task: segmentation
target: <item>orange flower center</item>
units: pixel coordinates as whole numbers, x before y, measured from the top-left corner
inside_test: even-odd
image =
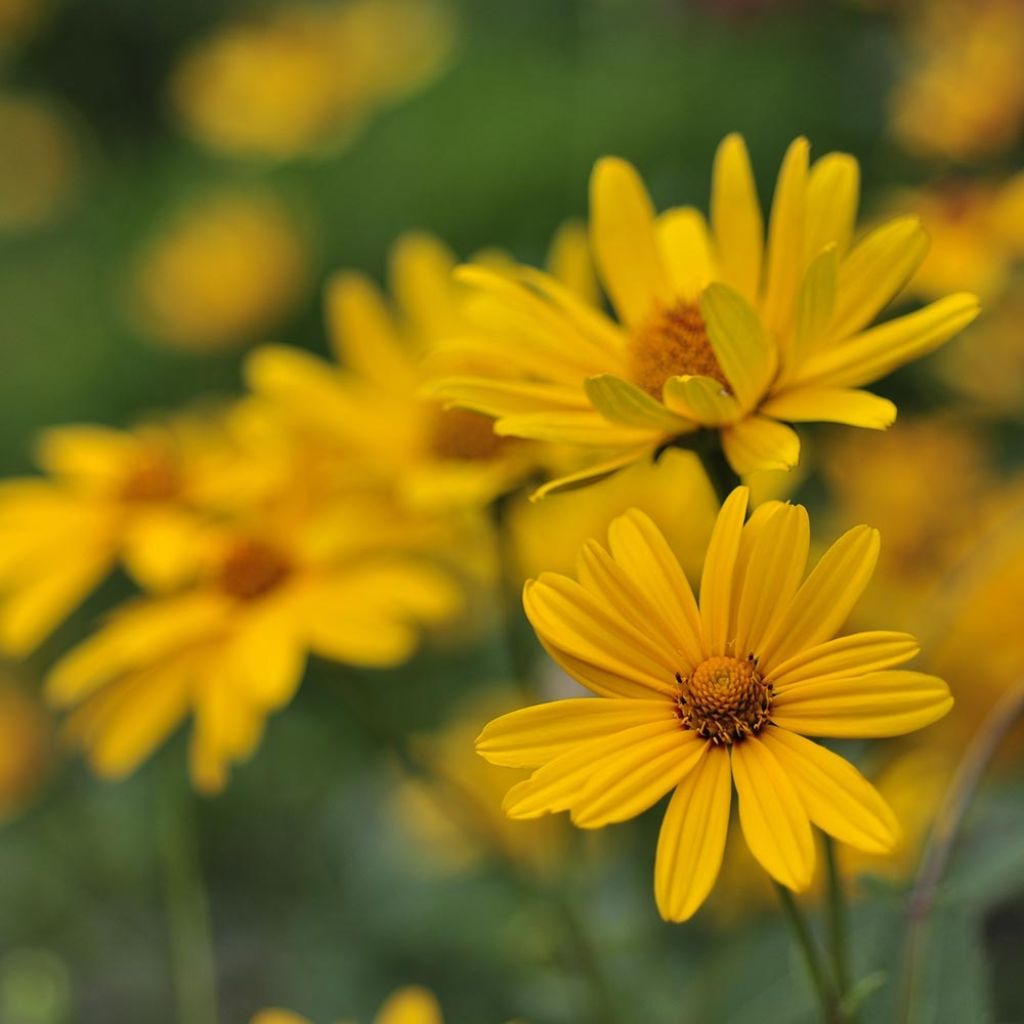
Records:
[[[270,545],[258,540],[246,539],[238,542],[228,553],[221,566],[218,582],[221,589],[232,597],[242,601],[251,601],[263,596],[278,587],[290,574],[291,566],[282,553]]]
[[[728,388],[728,383],[713,351],[703,318],[697,305],[692,303],[679,302],[668,308],[657,308],[638,328],[632,336],[629,347],[630,374],[634,383],[660,401],[664,384],[670,377],[684,375],[709,376]]]
[[[179,495],[181,488],[181,478],[176,464],[168,454],[158,449],[152,449],[139,453],[128,468],[121,484],[120,495],[123,500],[130,502],[155,502],[170,501]]]
[[[731,657],[713,657],[704,661],[688,676],[677,675],[679,715],[683,726],[718,745],[729,745],[759,732],[769,720],[773,699],[772,685],[763,681],[754,658],[742,660]]]
[[[494,432],[492,419],[475,412],[458,409],[439,409],[435,418],[431,446],[435,455],[441,458],[472,461],[486,461],[495,457],[507,441]]]

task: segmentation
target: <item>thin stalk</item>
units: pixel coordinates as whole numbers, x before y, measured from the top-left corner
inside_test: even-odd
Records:
[[[991,710],[969,743],[956,769],[926,844],[919,870],[908,898],[899,1021],[911,1024],[915,1018],[928,938],[930,919],[943,877],[968,810],[987,768],[1005,737],[1024,713],[1024,680],[1007,691]]]
[[[775,886],[779,897],[784,916],[791,929],[798,949],[801,954],[821,1010],[823,1024],[846,1024],[838,1005],[833,986],[825,970],[809,927],[803,914],[789,889],[776,882]]]
[[[845,1002],[851,990],[851,978],[848,942],[848,918],[844,883],[838,867],[834,840],[826,834],[824,840],[828,890],[827,913],[827,924],[834,974],[839,1002],[845,1007]],[[853,1024],[854,1014],[846,1008],[847,1019]]]
[[[158,809],[158,836],[175,993],[180,1024],[219,1024],[214,954],[208,903],[200,864],[198,836],[191,792],[182,787],[176,776],[165,784]]]

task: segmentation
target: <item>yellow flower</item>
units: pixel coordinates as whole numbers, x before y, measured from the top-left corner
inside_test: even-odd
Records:
[[[229,25],[188,53],[172,77],[172,99],[185,129],[202,144],[227,153],[270,158],[289,158],[324,149],[349,138],[375,109],[421,87],[440,71],[452,46],[453,26],[447,9],[428,0],[358,0],[346,3],[290,3],[269,11],[261,18]]]
[[[330,345],[338,367],[303,351],[283,346],[267,346],[254,353],[247,365],[249,383],[256,392],[274,403],[284,415],[349,450],[357,451],[383,482],[397,485],[405,499],[417,507],[480,507],[516,486],[536,466],[536,455],[526,444],[497,437],[489,418],[461,410],[449,410],[421,396],[424,360],[443,358],[442,347],[450,336],[468,330],[462,311],[463,289],[451,278],[456,259],[440,241],[420,232],[401,237],[390,252],[391,305],[371,279],[351,270],[337,274],[328,286],[327,311]],[[571,224],[560,232],[553,247],[553,267],[585,289],[585,244]]]
[[[954,288],[968,288],[986,300],[999,296],[1007,288],[1016,267],[1024,258],[1024,171],[999,182],[956,180],[946,181],[918,191],[899,192],[893,199],[891,207],[911,210],[919,215],[931,241],[929,252],[908,286],[910,292],[925,298],[935,298]]]
[[[23,687],[8,679],[0,680],[0,824],[23,810],[42,784],[53,762],[50,719],[40,702]]]
[[[132,297],[135,315],[143,332],[172,346],[202,351],[219,350],[260,340],[294,309],[308,285],[310,261],[305,238],[286,207],[268,194],[247,193],[212,195],[186,208],[141,254],[134,278]]]
[[[440,1006],[433,994],[426,989],[418,986],[408,986],[396,990],[383,1004],[374,1019],[374,1024],[443,1024],[443,1018]],[[277,1009],[267,1009],[256,1014],[251,1020],[250,1024],[309,1024],[306,1018],[287,1010]]]
[[[195,581],[171,594],[135,601],[113,614],[99,631],[60,660],[49,677],[46,695],[55,706],[75,709],[67,722],[68,737],[84,750],[98,775],[117,778],[130,773],[190,712],[194,717],[190,761],[192,781],[200,791],[215,792],[225,785],[228,765],[249,755],[258,743],[266,716],[289,702],[301,681],[308,653],[358,666],[391,666],[405,661],[416,649],[420,625],[444,620],[458,609],[458,593],[448,578],[408,550],[414,536],[409,523],[377,500],[355,499],[315,511],[262,516],[229,528],[213,529],[197,544],[201,566]]]
[[[911,22],[909,72],[892,94],[890,120],[892,133],[907,150],[919,155],[971,160],[1008,148],[1017,141],[1024,118],[1024,80],[1019,71],[1024,58],[1024,12],[1017,0],[943,0],[922,4]]]
[[[674,208],[658,216],[635,169],[617,157],[599,160],[591,179],[591,239],[597,265],[620,322],[564,293],[550,278],[526,267],[505,275],[471,267],[461,271],[462,280],[476,288],[478,321],[489,330],[467,346],[487,370],[438,382],[436,393],[453,404],[497,417],[497,433],[615,451],[588,472],[606,473],[701,427],[720,432],[724,453],[737,473],[790,468],[799,460],[799,438],[786,422],[832,421],[873,428],[886,428],[896,417],[895,405],[860,388],[899,366],[938,347],[977,315],[977,301],[962,293],[872,329],[867,326],[895,296],[926,253],[927,239],[916,218],[899,218],[871,232],[852,246],[858,194],[858,166],[850,156],[832,152],[809,166],[809,144],[800,138],[789,147],[780,172],[765,239],[752,173],[743,140],[730,135],[719,148],[714,167],[710,229],[695,208]]]
[[[870,578],[879,550],[878,532],[863,526],[852,529],[831,546],[801,584],[809,545],[808,517],[803,507],[767,502],[743,525],[749,494],[738,487],[723,505],[710,540],[701,580],[699,605],[668,544],[647,516],[635,509],[611,523],[608,551],[592,540],[580,554],[579,581],[549,573],[526,585],[524,607],[544,646],[559,665],[597,697],[556,701],[524,709],[493,721],[479,737],[477,750],[492,763],[536,769],[528,780],[508,792],[505,812],[524,819],[566,809],[579,827],[594,828],[633,817],[673,791],[659,836],[654,891],[662,917],[681,922],[696,912],[712,888],[721,863],[728,827],[733,784],[738,792],[740,828],[755,858],[777,882],[799,892],[810,886],[815,860],[811,824],[862,850],[885,853],[898,843],[897,820],[873,787],[844,759],[805,737],[862,738],[904,734],[941,718],[953,704],[946,683],[936,677],[894,668],[918,652],[913,636],[888,631],[834,637]]]

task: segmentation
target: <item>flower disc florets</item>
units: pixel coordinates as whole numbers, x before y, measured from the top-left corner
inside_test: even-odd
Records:
[[[660,401],[664,384],[670,377],[684,375],[690,376],[697,375],[711,377],[727,388],[727,381],[713,350],[700,309],[695,303],[679,302],[669,307],[657,309],[641,324],[632,337],[629,350],[631,375],[634,382]]]
[[[688,676],[677,675],[679,716],[684,727],[717,744],[730,744],[759,732],[769,720],[773,699],[773,685],[764,681],[753,658],[742,660],[731,657],[714,657],[704,661]]]

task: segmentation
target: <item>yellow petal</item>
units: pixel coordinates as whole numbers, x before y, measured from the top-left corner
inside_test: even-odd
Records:
[[[662,390],[665,405],[694,424],[713,427],[733,422],[742,415],[742,410],[734,397],[725,390],[719,381],[703,376],[674,376],[667,379]]]
[[[453,280],[453,272],[457,262],[453,253],[437,238],[424,232],[414,232],[403,234],[395,243],[390,254],[390,276],[391,288],[406,323],[419,343],[418,354],[424,353],[432,342],[451,333],[460,322],[460,296]]]
[[[700,614],[690,585],[674,553],[656,525],[644,512],[633,509],[614,519],[609,528],[609,542],[612,555],[636,586],[646,590],[658,615],[664,617],[665,624],[674,636],[682,657],[679,671],[690,671],[703,660]]]
[[[594,408],[611,422],[629,427],[660,431],[669,434],[687,429],[688,424],[678,416],[638,387],[621,378],[607,374],[588,378],[584,385],[586,394]]]
[[[713,350],[732,391],[742,409],[747,410],[754,407],[769,385],[777,366],[776,349],[755,310],[739,293],[723,284],[711,284],[701,296],[701,310]]]
[[[654,700],[603,698],[574,698],[543,703],[511,712],[488,723],[476,740],[476,751],[491,764],[515,767],[536,767],[556,758],[574,746],[638,725],[670,720],[676,717],[674,704],[666,699]]]
[[[730,464],[736,473],[743,476],[762,470],[789,470],[799,463],[800,451],[800,438],[790,427],[766,416],[751,415],[725,428],[722,434],[723,449]]]
[[[612,422],[596,411],[560,411],[518,414],[503,417],[495,422],[495,431],[498,435],[577,445],[611,448],[648,444],[654,446],[664,437],[664,430],[623,426]]]
[[[250,1024],[309,1024],[308,1019],[290,1011],[278,1008],[269,1008],[259,1012],[251,1018]]]
[[[596,828],[630,819],[644,812],[671,790],[702,760],[708,743],[691,731],[680,728],[676,718],[675,728],[643,745],[636,745],[592,772],[586,784],[582,798],[572,804],[571,821],[582,828]]]
[[[945,682],[937,677],[904,670],[874,672],[864,676],[848,676],[808,682],[788,689],[777,696],[771,718],[780,726],[805,735],[838,738],[863,738],[897,736],[923,728],[947,714],[954,702]]]
[[[891,852],[899,843],[900,831],[898,821],[886,802],[872,785],[845,759],[814,742],[784,729],[768,728],[758,738],[773,753],[794,786],[813,824],[840,841],[868,853],[883,854]]]
[[[727,498],[722,506],[713,529],[705,559],[700,587],[700,609],[705,653],[707,657],[724,655],[727,650],[731,611],[734,598],[734,573],[749,496],[748,488],[738,486]]]
[[[625,467],[653,454],[653,448],[646,444],[641,446],[627,449],[606,460],[594,463],[581,470],[552,480],[538,488],[530,496],[530,501],[538,501],[551,494],[572,490],[607,477]]]
[[[203,527],[199,518],[174,508],[159,508],[135,516],[126,524],[122,538],[121,559],[130,575],[146,589],[152,591],[168,591],[184,584],[194,577],[206,552]]]
[[[715,271],[707,225],[701,212],[691,207],[671,209],[657,218],[657,238],[669,282],[675,293],[687,301],[693,301],[715,276]]]
[[[546,262],[549,273],[574,295],[588,305],[599,306],[601,299],[592,259],[586,227],[578,221],[568,221],[560,225],[551,242]]]
[[[595,694],[607,698],[627,698],[631,700],[652,700],[651,690],[643,684],[638,683],[631,678],[606,667],[593,664],[568,653],[541,638],[541,645],[549,656],[562,668],[565,673]]]
[[[630,164],[618,158],[607,157],[598,161],[591,177],[590,192],[592,249],[604,284],[621,319],[630,325],[648,316],[658,303],[669,305],[673,298],[657,246],[654,221],[655,211],[641,178]]]
[[[805,269],[804,251],[809,145],[806,139],[798,138],[789,147],[783,159],[777,182],[769,221],[765,289],[761,308],[765,327],[778,338],[785,337],[794,313],[797,294]]]
[[[48,474],[65,477],[79,483],[98,485],[107,488],[116,485],[122,477],[126,467],[137,454],[139,446],[138,440],[130,434],[110,428],[91,425],[72,425],[46,429],[40,436],[35,446],[36,463]]]
[[[756,859],[776,881],[796,891],[804,891],[809,887],[813,874],[815,854],[812,834],[807,812],[784,768],[759,737],[749,737],[732,746],[732,772],[738,795],[740,824],[748,846]]]
[[[858,526],[845,533],[824,554],[791,601],[780,609],[761,646],[761,668],[769,672],[778,664],[806,648],[812,647],[832,638],[848,617],[870,579],[877,561],[880,544],[878,531],[865,526]]]
[[[922,261],[928,249],[928,238],[917,217],[905,217],[890,222],[872,231],[857,244],[840,266],[836,307],[829,332],[832,337],[839,339],[848,337],[865,326],[901,291]]]
[[[466,409],[494,417],[503,417],[551,410],[563,412],[575,409],[588,412],[588,403],[582,387],[569,387],[564,384],[513,380],[499,380],[483,377],[450,377],[437,382],[424,390],[427,397],[443,400],[446,406]]]
[[[729,755],[724,749],[709,747],[703,760],[679,784],[670,802],[660,829],[655,864],[655,895],[659,912],[665,920],[679,922],[687,920],[698,910],[710,892],[719,873],[728,830],[732,790]]]
[[[434,995],[424,988],[416,986],[409,986],[398,990],[389,997],[378,1012],[374,1024],[443,1024],[441,1008]]]
[[[711,207],[712,226],[721,279],[735,289],[751,303],[756,302],[759,292],[764,239],[763,221],[755,183],[746,147],[740,135],[732,134],[725,138],[718,148],[714,162]]]
[[[759,653],[759,645],[778,607],[792,598],[800,583],[805,569],[810,537],[809,519],[803,506],[780,504],[760,529],[759,537],[753,547],[743,576],[736,579],[739,589],[737,621],[734,654],[740,658]]]
[[[849,389],[811,386],[796,389],[773,396],[763,404],[762,409],[765,414],[788,422],[832,422],[872,429],[886,429],[896,420],[897,407],[889,400],[865,391]]]
[[[816,257],[826,246],[834,244],[839,252],[843,254],[848,246],[855,226],[859,194],[859,166],[855,158],[845,153],[830,153],[815,162],[810,169],[807,184],[807,208],[804,256],[808,262]]]
[[[252,609],[247,616],[239,617],[225,651],[224,671],[232,677],[235,687],[248,696],[252,703],[263,709],[278,708],[290,701],[302,680],[305,668],[305,649],[296,633],[301,626],[272,605]]]
[[[832,675],[861,675],[898,665],[916,656],[920,649],[916,640],[911,634],[889,631],[867,631],[833,639],[802,650],[773,667],[766,675],[767,681],[772,682],[777,692],[811,681]]]
[[[802,282],[797,304],[793,343],[788,362],[789,366],[798,365],[821,347],[827,336],[826,331],[834,315],[837,292],[838,256],[836,246],[828,246],[811,262]]]

